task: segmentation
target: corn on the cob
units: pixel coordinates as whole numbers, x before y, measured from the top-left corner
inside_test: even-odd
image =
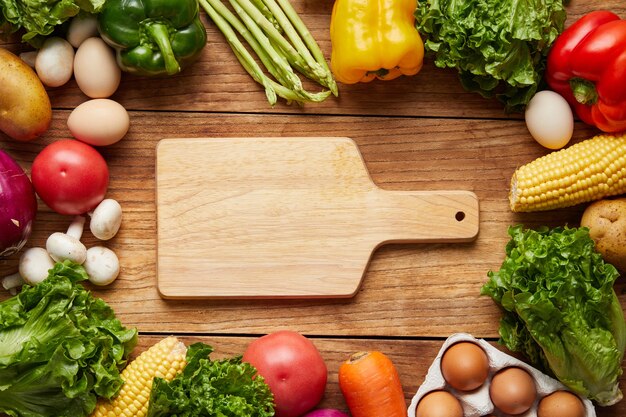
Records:
[[[175,337],[171,336],[162,340],[141,354],[126,367],[121,374],[121,378],[125,381],[118,396],[110,401],[100,399],[91,417],[113,417],[117,416],[134,417],[143,417],[147,414],[151,389],[154,377],[160,377],[170,381],[185,367],[186,346]]]
[[[559,151],[553,152],[517,169],[512,177],[509,198],[511,210],[517,212],[541,211],[572,206],[610,196],[626,193],[626,134],[618,136],[599,135]]]

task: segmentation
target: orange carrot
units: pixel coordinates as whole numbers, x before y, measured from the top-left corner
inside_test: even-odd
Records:
[[[403,389],[396,369],[390,359],[382,353],[377,351],[359,352],[354,354],[339,367],[339,385],[350,411],[352,417],[407,417],[407,409]]]

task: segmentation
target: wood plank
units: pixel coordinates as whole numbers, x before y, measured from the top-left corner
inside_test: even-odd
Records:
[[[131,110],[152,110],[263,113],[276,114],[283,113],[348,115],[352,114],[369,115],[494,118],[501,119],[520,116],[505,114],[501,105],[494,100],[488,100],[475,93],[469,93],[463,90],[454,70],[435,68],[431,58],[427,57],[422,71],[414,77],[404,77],[388,82],[376,81],[366,84],[340,85],[340,98],[330,98],[321,104],[310,104],[300,107],[287,105],[282,101],[273,108],[269,106],[262,90],[241,67],[223,36],[211,21],[202,13],[208,36],[207,46],[198,61],[190,68],[175,76],[154,78],[132,76],[124,73],[119,90],[112,98]],[[293,0],[294,6],[328,58],[331,50],[329,27],[333,0]],[[601,8],[611,10],[626,18],[626,7],[621,0],[572,0],[567,8],[569,24],[586,12]],[[86,100],[73,79],[65,87],[48,89],[54,108],[71,109]],[[7,45],[14,53],[28,48],[14,40]]]
[[[95,293],[111,303],[124,322],[147,332],[226,333],[262,333],[288,328],[307,334],[355,336],[400,336],[445,337],[457,331],[469,331],[478,337],[496,337],[499,311],[490,299],[479,296],[479,289],[486,281],[488,271],[499,267],[503,259],[508,226],[520,223],[530,226],[578,224],[582,207],[542,213],[515,214],[509,210],[507,196],[510,177],[516,167],[547,152],[529,137],[523,122],[503,121],[319,116],[266,116],[184,113],[132,112],[130,134],[116,145],[102,149],[111,169],[111,183],[108,196],[119,200],[125,212],[121,230],[117,237],[106,244],[118,253],[122,266],[121,277],[110,287],[93,289]],[[198,137],[207,136],[226,137],[246,135],[263,136],[348,136],[356,141],[374,182],[383,189],[412,191],[465,189],[474,192],[480,200],[480,231],[476,242],[460,244],[440,244],[390,245],[375,252],[359,292],[350,300],[210,301],[168,301],[161,299],[156,289],[155,149],[158,140],[165,137]],[[1,146],[27,167],[41,148],[48,142],[69,136],[65,123],[68,111],[56,111],[50,134],[41,140],[31,143],[2,142]],[[30,245],[43,245],[48,235],[66,228],[72,219],[52,213],[42,205]],[[16,257],[0,262],[0,275],[15,272]],[[576,131],[576,140],[588,137],[593,131],[578,124]],[[625,283],[620,279],[616,287],[621,302],[626,304]],[[97,241],[86,232],[84,240],[88,247]]]

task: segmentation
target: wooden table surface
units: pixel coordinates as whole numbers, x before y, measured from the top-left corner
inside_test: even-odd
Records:
[[[269,106],[261,88],[245,73],[219,31],[203,14],[209,42],[198,62],[177,76],[155,79],[124,75],[119,89],[112,98],[127,108],[131,118],[130,132],[120,143],[100,149],[109,164],[111,179],[107,196],[119,200],[125,213],[120,233],[106,245],[118,254],[122,268],[119,279],[107,288],[93,288],[93,293],[109,302],[125,325],[138,327],[141,337],[137,353],[166,335],[177,334],[188,342],[201,340],[215,347],[217,357],[241,353],[253,338],[282,329],[296,330],[312,338],[329,367],[329,383],[322,405],[347,410],[336,380],[339,364],[357,350],[378,349],[388,354],[398,368],[408,402],[422,382],[442,342],[454,332],[467,332],[496,343],[500,312],[490,298],[478,295],[489,270],[498,268],[503,259],[508,225],[577,225],[584,206],[542,213],[516,214],[509,210],[507,196],[510,178],[515,168],[547,152],[530,137],[522,117],[505,114],[500,104],[463,90],[454,72],[435,68],[429,58],[420,74],[386,82],[340,86],[340,96],[318,104]],[[348,136],[356,141],[375,184],[387,190],[471,190],[480,199],[480,232],[475,242],[459,244],[421,244],[384,246],[374,253],[358,294],[350,299],[211,301],[178,301],[161,299],[156,288],[155,146],[162,138],[231,137],[240,136]],[[0,146],[29,170],[33,159],[45,145],[70,136],[66,123],[70,111],[87,99],[72,80],[64,87],[48,89],[54,108],[52,128],[41,138],[31,143],[17,143],[0,133]],[[294,5],[328,57],[330,52],[329,25],[332,0],[296,0]],[[27,246],[42,246],[50,233],[65,230],[72,219],[52,212],[40,202],[35,231]],[[590,11],[604,7],[626,18],[626,5],[620,0],[572,0],[568,8],[568,23]],[[596,409],[599,417],[626,416],[626,401],[612,407]],[[17,271],[17,256],[0,262],[0,276]],[[576,123],[575,141],[594,135],[594,129]],[[625,282],[620,278],[615,287],[622,304],[626,305]],[[1,45],[15,52],[27,49],[16,40]],[[97,241],[88,231],[83,239],[88,247]],[[0,300],[9,297],[3,291]]]

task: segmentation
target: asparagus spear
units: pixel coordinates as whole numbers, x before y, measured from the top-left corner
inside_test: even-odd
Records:
[[[273,15],[282,28],[284,32],[306,64],[306,68],[302,68],[303,73],[313,79],[321,83],[324,81],[327,74],[323,67],[314,59],[309,50],[287,16],[276,2],[272,0],[261,0]],[[294,62],[293,65],[297,66],[300,62]]]
[[[322,84],[329,88],[335,96],[338,96],[338,88],[335,80],[324,56],[319,46],[296,11],[294,9],[289,0],[263,0],[267,2],[272,1],[276,1],[280,6],[300,35],[317,62],[323,67],[327,75],[326,76],[326,84]]]
[[[291,46],[283,37],[280,47],[274,38],[268,38],[256,22],[236,0],[229,0],[234,9],[240,15],[241,20],[226,7],[221,0],[199,0],[201,5],[225,36],[240,63],[253,79],[264,86],[268,100],[273,105],[276,101],[276,95],[285,98],[289,103],[294,102],[301,103],[307,101],[320,102],[324,100],[331,94],[330,90],[313,93],[304,90],[300,80],[291,67],[282,46],[286,44]],[[280,82],[277,82],[266,76],[264,72],[239,39],[236,34],[238,33],[245,39],[267,69]],[[257,19],[261,16],[262,25],[267,25],[268,20],[262,16],[262,12],[251,2],[260,2],[264,0],[246,0],[248,6],[255,9],[254,13]]]
[[[282,31],[282,28],[272,13],[268,8],[263,2],[262,0],[251,0],[251,1],[258,10],[268,19],[276,29],[280,32]]]
[[[271,40],[276,43],[289,59],[290,62],[296,63],[301,67],[306,67],[306,63],[304,60],[294,48],[273,26],[252,4],[250,0],[231,0],[231,4],[234,1],[245,11]]]
[[[272,59],[254,36],[240,20],[223,4],[221,0],[207,0],[217,12],[243,37],[258,56],[271,75],[275,76],[283,85],[288,83],[286,80],[278,70]]]
[[[241,5],[240,2],[243,0],[229,0],[231,4],[242,21],[275,65],[278,73],[273,75],[279,79],[283,85],[298,93],[303,90],[301,81],[295,73],[284,56],[278,53],[271,43],[268,38],[257,24],[257,21],[260,19],[265,22],[268,26],[273,28],[269,22],[252,5],[248,2],[252,9],[257,12],[257,19],[253,19]]]
[[[263,72],[254,59],[243,45],[230,25],[206,0],[198,0],[209,16],[218,27],[222,33],[223,33],[238,59],[244,68],[252,77],[255,81],[263,85],[265,89],[265,93],[269,103],[273,105],[277,102],[277,98],[275,89],[271,81]]]

